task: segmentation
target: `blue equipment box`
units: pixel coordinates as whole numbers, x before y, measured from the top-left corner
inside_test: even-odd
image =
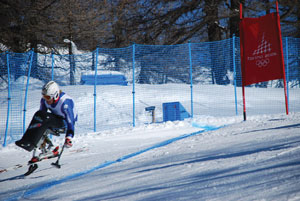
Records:
[[[183,120],[190,117],[190,115],[186,110],[181,104],[180,102],[171,102],[167,103],[163,103],[163,121],[170,121]]]

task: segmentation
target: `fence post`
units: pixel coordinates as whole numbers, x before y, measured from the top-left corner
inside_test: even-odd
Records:
[[[51,80],[54,80],[54,55],[52,50],[51,55],[51,60],[52,58],[51,68],[52,70],[51,75]]]
[[[23,113],[24,111],[23,116],[23,133],[25,132],[26,116],[27,99],[28,94],[28,90],[30,77],[32,64],[34,52],[34,50],[32,50],[31,53],[30,61],[28,70],[27,79],[26,89],[25,93],[24,106]]]
[[[8,82],[8,99],[7,114],[6,125],[5,134],[3,146],[5,147],[6,146],[6,142],[8,133],[8,127],[9,123],[10,109],[11,100],[10,87],[10,72],[9,67],[10,69],[9,65],[10,67],[9,58],[9,54],[10,53],[6,52],[7,66]]]
[[[132,79],[133,86],[132,90],[133,100],[133,127],[135,127],[135,43],[133,43],[132,48],[133,48],[132,51],[133,51],[132,56],[132,63],[133,79],[132,77],[133,81]]]
[[[238,115],[237,104],[237,92],[236,88],[237,84],[236,71],[235,55],[235,34],[233,34],[233,38],[232,38],[233,40],[232,45],[233,43],[232,47],[233,51],[232,49],[233,58],[232,56],[233,60],[234,76],[234,85],[235,101],[235,109],[236,115]]]
[[[286,45],[286,74],[287,90],[287,96],[288,108],[288,112],[289,110],[289,58],[288,43],[288,37],[285,37],[286,41],[285,39]]]
[[[191,97],[191,118],[193,118],[193,80],[192,71],[193,73],[192,68],[192,56],[191,49],[191,45],[190,40],[188,43],[189,55],[190,71],[190,81]]]
[[[96,93],[97,85],[97,73],[98,59],[99,49],[97,46],[96,51],[96,62],[95,66],[94,70],[95,68],[94,84],[94,95],[93,93],[94,97],[94,132],[96,132],[96,126],[97,120],[96,115],[97,117],[96,113],[97,115],[96,111],[97,105],[96,107],[97,97],[97,91]]]

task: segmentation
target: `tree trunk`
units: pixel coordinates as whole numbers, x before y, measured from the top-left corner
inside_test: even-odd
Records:
[[[238,37],[239,37],[239,24],[240,18],[239,11],[240,1],[243,5],[244,1],[236,0],[231,0],[231,4],[230,7],[231,12],[229,20],[230,38],[234,37],[232,36],[234,35]]]
[[[227,84],[230,82],[229,81],[226,75],[226,71],[223,56],[224,52],[223,48],[216,43],[210,43],[209,46],[210,51],[211,55],[212,75],[212,81],[213,85],[215,83],[221,85]],[[218,11],[218,6],[220,2],[220,1],[217,0],[213,1],[209,0],[205,0],[205,6],[204,11],[206,15],[207,27],[208,38],[210,42],[216,41],[220,41],[222,39],[221,34],[221,28],[219,24]]]

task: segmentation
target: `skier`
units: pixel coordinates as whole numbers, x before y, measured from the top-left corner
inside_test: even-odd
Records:
[[[77,113],[73,99],[68,95],[60,90],[58,85],[55,81],[50,81],[43,86],[42,91],[42,97],[40,103],[40,111],[42,111],[47,112],[48,110],[52,113],[59,116],[63,117],[65,125],[66,125],[66,133],[64,146],[68,148],[72,147],[72,139],[74,136],[74,129],[75,123],[77,120]]]
[[[35,163],[44,159],[58,157],[56,163],[51,164],[59,168],[60,168],[60,164],[58,162],[63,150],[63,148],[60,153],[58,152],[59,146],[56,147],[52,150],[53,145],[51,141],[48,136],[50,134],[59,136],[61,132],[66,134],[65,138],[64,147],[68,148],[72,147],[72,139],[74,136],[74,127],[77,120],[77,114],[74,102],[72,98],[68,95],[60,90],[58,85],[55,81],[50,81],[43,86],[42,91],[42,97],[40,101],[40,108],[34,115],[26,131],[20,140],[16,141],[15,144],[20,147],[30,152],[33,150],[33,155],[32,159],[28,163],[29,167],[28,171],[24,175],[26,176],[30,174],[35,171],[39,166]],[[41,149],[41,153],[36,157],[36,150]]]

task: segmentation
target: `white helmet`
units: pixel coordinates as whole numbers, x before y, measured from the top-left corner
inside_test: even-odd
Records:
[[[47,97],[49,96],[49,100],[50,98],[56,100],[59,98],[60,91],[59,87],[57,83],[53,81],[49,81],[48,83],[43,86],[42,91],[42,95]]]

